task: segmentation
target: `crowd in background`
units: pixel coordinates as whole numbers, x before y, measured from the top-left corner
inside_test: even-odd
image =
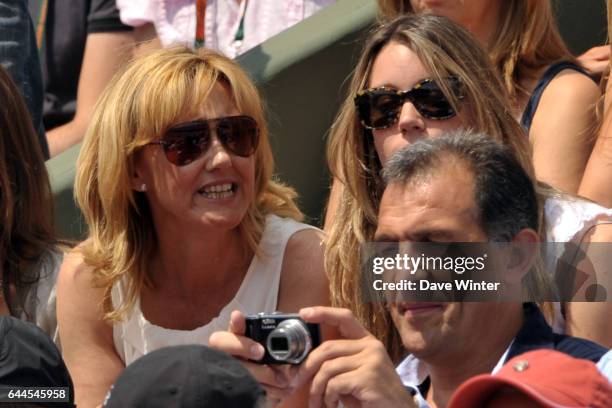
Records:
[[[65,406],[304,406],[391,407],[612,406],[612,301],[581,301],[589,296],[538,302],[420,302],[392,299],[372,303],[364,291],[361,265],[364,244],[371,242],[462,242],[567,243],[563,253],[540,256],[535,249],[515,252],[503,270],[525,282],[531,299],[547,298],[560,259],[576,259],[576,247],[612,243],[612,115],[608,96],[609,46],[599,46],[578,57],[571,55],[559,32],[549,0],[377,0],[379,17],[366,38],[326,144],[331,188],[322,229],[304,223],[294,189],[276,177],[265,108],[258,89],[234,58],[337,1],[333,0],[77,0],[0,1],[0,316],[1,348],[13,351],[0,358],[0,385],[66,387]],[[296,313],[305,321],[325,326],[325,341],[297,366],[259,364],[266,347],[245,335],[245,315],[278,310]],[[72,148],[79,148],[74,193],[89,232],[81,244],[63,240],[54,229],[53,197],[44,161]],[[586,282],[610,282],[608,258],[591,257]]]

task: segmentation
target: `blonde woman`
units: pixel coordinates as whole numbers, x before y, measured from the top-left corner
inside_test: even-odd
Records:
[[[595,106],[600,94],[597,85],[575,61],[565,45],[559,33],[549,0],[444,0],[433,3],[426,0],[378,0],[381,13],[389,18],[406,13],[424,13],[444,16],[468,29],[488,52],[491,59],[511,97],[513,114],[527,130],[533,146],[533,156],[537,179],[571,194],[577,193],[594,141]]]
[[[138,357],[160,347],[182,344],[207,344],[210,334],[228,328],[232,311],[247,313],[297,310],[302,306],[328,303],[328,285],[323,272],[321,239],[317,230],[299,222],[301,215],[294,202],[295,191],[273,180],[273,160],[261,101],[252,82],[236,63],[212,51],[193,52],[183,48],[161,50],[132,62],[111,84],[101,97],[78,160],[75,193],[90,230],[89,237],[65,260],[58,285],[58,316],[64,357],[74,379],[77,405],[87,407],[98,405],[121,370]],[[266,366],[246,363],[247,367],[267,387],[271,399],[279,389],[279,374]],[[254,358],[262,357],[264,350],[239,348],[232,351]],[[234,314],[231,322],[242,320]]]
[[[35,323],[55,340],[57,325],[55,313],[55,284],[62,259],[59,240],[53,227],[53,205],[51,189],[41,147],[30,116],[18,89],[4,68],[0,66],[0,289],[0,315],[9,315]]]
[[[350,84],[349,93],[333,126],[328,146],[328,162],[336,183],[325,223],[330,235],[326,247],[326,269],[331,281],[332,301],[333,306],[350,308],[372,334],[384,342],[392,358],[399,359],[402,353],[400,343],[383,305],[365,302],[360,291],[359,269],[360,245],[373,239],[377,223],[377,215],[383,184],[381,177],[382,165],[394,152],[420,138],[435,137],[453,129],[468,128],[485,133],[511,147],[528,173],[534,175],[528,139],[513,115],[503,84],[491,66],[487,56],[468,33],[446,18],[431,16],[408,16],[383,25],[373,32],[367,41]],[[590,203],[557,196],[541,186],[539,196],[545,226],[540,233],[543,240],[553,242],[578,241],[591,239],[602,241],[612,237],[612,227],[600,223],[612,217],[612,212]],[[557,328],[575,336],[584,337],[603,343],[612,343],[612,327],[607,326],[609,303],[567,304],[564,313],[557,310]]]

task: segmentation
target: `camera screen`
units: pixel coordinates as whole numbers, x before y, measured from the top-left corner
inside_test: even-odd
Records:
[[[271,344],[272,350],[277,351],[288,351],[289,347],[288,346],[288,342],[287,338],[283,337],[273,337],[271,340]]]

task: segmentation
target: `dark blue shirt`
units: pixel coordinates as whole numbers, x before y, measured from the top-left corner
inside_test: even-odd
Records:
[[[532,350],[543,349],[555,350],[569,355],[573,357],[589,360],[596,363],[605,355],[608,349],[591,341],[567,335],[554,333],[551,327],[547,323],[538,306],[533,303],[524,303],[523,308],[524,316],[522,326],[506,353],[504,354],[502,364],[514,357]],[[405,386],[415,396],[420,408],[428,408],[429,406],[424,398],[429,389],[430,379],[424,372],[419,372],[419,360],[410,354],[398,367],[398,375],[401,370],[404,375],[400,375]],[[413,371],[405,375],[409,369]]]

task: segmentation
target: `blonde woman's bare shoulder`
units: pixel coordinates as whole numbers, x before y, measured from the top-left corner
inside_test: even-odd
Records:
[[[319,305],[329,305],[329,283],[325,273],[323,257],[324,251],[324,233],[316,229],[307,229],[295,233],[288,241],[284,256],[279,293],[279,310],[295,311],[304,306]]]
[[[312,260],[314,256],[318,257],[323,255],[324,249],[324,241],[325,233],[319,229],[309,228],[294,233],[288,241],[285,251],[285,261],[291,262],[292,258],[295,267],[304,267],[303,263],[298,261],[308,260],[308,259]]]
[[[103,301],[104,297],[104,289],[93,285],[93,268],[85,262],[82,251],[83,243],[67,254],[61,267],[57,290],[57,316],[63,357],[73,379],[75,390],[76,405],[92,407],[101,404],[107,391],[125,366],[115,350],[112,325],[104,319]]]

